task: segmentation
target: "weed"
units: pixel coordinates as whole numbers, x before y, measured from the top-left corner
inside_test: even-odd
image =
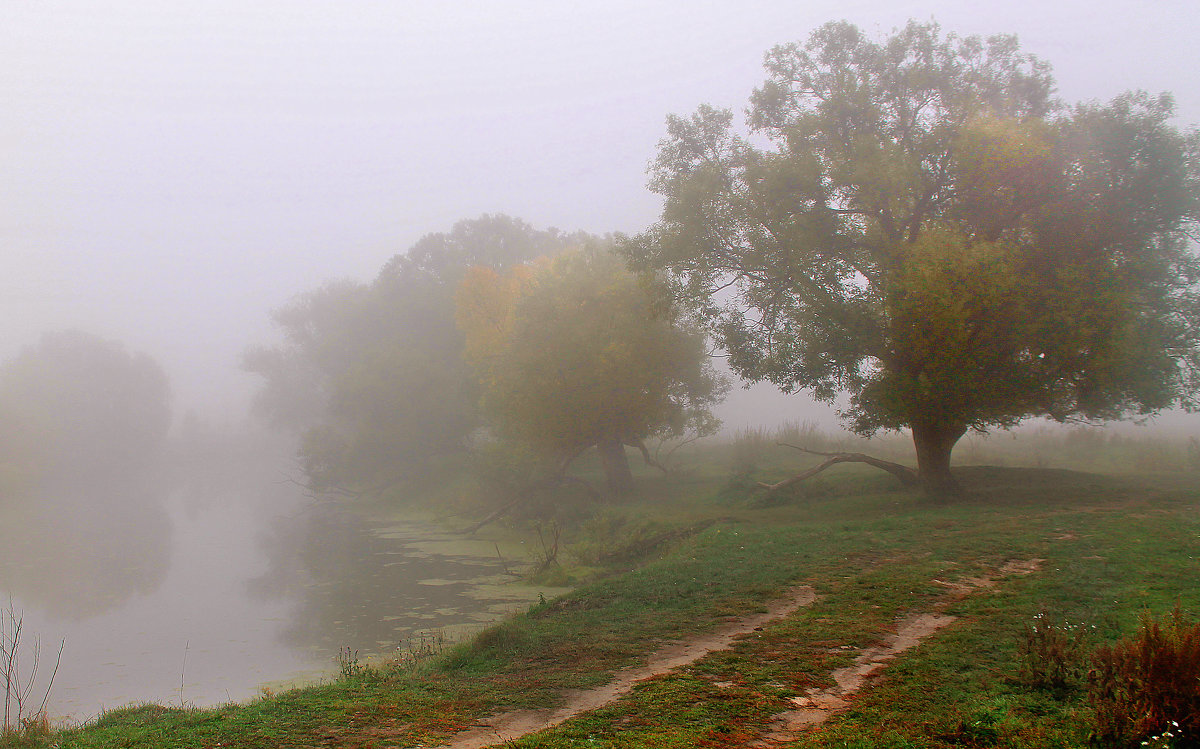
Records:
[[[950,731],[938,735],[944,742],[957,746],[995,746],[1000,736],[997,716],[991,712],[984,710],[968,718],[958,718]]]
[[[348,646],[339,649],[337,656],[337,661],[341,678],[346,679],[351,679],[362,675],[366,668],[366,664],[362,663],[359,658],[359,654],[358,650],[353,650]]]
[[[770,449],[772,444],[771,435],[763,428],[743,429],[735,434],[731,446],[732,459],[730,468],[732,473],[740,474],[753,472]]]
[[[396,652],[389,657],[385,664],[389,671],[410,671],[440,655],[445,651],[447,644],[445,635],[441,630],[432,632],[418,632],[413,634],[403,643],[397,647]]]
[[[35,637],[30,648],[26,648],[22,643],[24,619],[22,615],[16,611],[10,598],[7,610],[0,614],[0,680],[5,688],[3,722],[0,726],[0,734],[7,736],[35,735],[37,730],[43,726],[49,730],[45,707],[59,667],[65,640],[61,642],[54,667],[37,710],[27,711],[28,701],[32,695],[40,663],[40,639]],[[27,672],[22,674],[21,656],[23,652],[31,656],[32,663]]]
[[[1180,607],[1177,603],[1171,614],[1159,620],[1145,613],[1137,633],[1110,646],[1102,646],[1096,650],[1093,669],[1089,675],[1089,700],[1095,712],[1095,740],[1102,745],[1123,745],[1152,740],[1161,744],[1165,736],[1176,747],[1200,747],[1200,623],[1185,620]]]
[[[542,524],[538,522],[536,529],[541,549],[533,551],[533,567],[528,578],[531,582],[544,582],[548,584],[563,584],[559,580],[564,577],[557,559],[560,545],[561,528],[558,523],[552,523],[551,527],[553,534],[552,542],[548,544],[544,534]],[[559,575],[550,574],[552,569]]]
[[[1141,742],[1141,746],[1150,749],[1175,749],[1179,746],[1175,740],[1179,736],[1176,732],[1180,730],[1179,724],[1175,721],[1171,721],[1171,727],[1159,734],[1153,735]]]
[[[1090,645],[1087,627],[1081,624],[1073,624],[1055,620],[1042,611],[1035,616],[1032,622],[1024,625],[1023,636],[1018,645],[1021,681],[1029,686],[1063,693],[1081,686],[1087,673]]]
[[[0,735],[0,747],[42,747],[55,733],[44,710],[31,717],[20,718],[19,725],[6,727]]]
[[[645,547],[670,529],[662,523],[644,519],[632,520],[627,516],[611,510],[605,510],[597,513],[580,527],[570,553],[581,563],[595,565],[625,562],[643,555]]]

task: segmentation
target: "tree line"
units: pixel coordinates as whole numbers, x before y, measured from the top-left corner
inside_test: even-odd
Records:
[[[458,223],[448,232],[428,235],[386,263],[372,283],[338,282],[303,294],[274,314],[284,342],[247,351],[243,366],[264,378],[256,407],[275,423],[300,431],[300,462],[314,490],[382,490],[472,458],[514,492],[565,482],[570,464],[590,448],[600,453],[608,493],[625,493],[633,487],[626,446],[635,447],[652,463],[645,439],[714,430],[710,407],[723,392],[723,382],[712,369],[702,332],[679,315],[660,284],[633,274],[613,252],[611,239],[537,229],[509,216],[486,216]]]
[[[480,428],[538,456],[556,473],[583,449],[599,449],[612,490],[629,485],[623,449],[656,432],[713,428],[708,409],[723,390],[704,360],[702,335],[710,336],[738,375],[830,401],[847,394],[846,425],[858,433],[907,428],[914,439],[917,470],[862,456],[829,456],[831,461],[864,460],[935,493],[956,490],[949,463],[955,443],[971,429],[1008,428],[1031,416],[1089,421],[1196,405],[1199,317],[1195,231],[1200,215],[1200,135],[1173,127],[1171,97],[1128,92],[1107,103],[1057,101],[1049,64],[1021,52],[1014,36],[960,37],[915,21],[876,41],[850,23],[834,22],[817,29],[805,43],[779,45],[766,54],[767,81],[753,93],[743,123],[728,111],[703,105],[690,117],[672,116],[650,173],[650,188],[665,198],[661,220],[640,235],[607,240],[540,232],[498,216],[458,225],[449,235],[433,235],[389,263],[370,290],[359,290],[363,313],[431,263],[439,270],[402,294],[439,300],[422,311],[429,346],[393,346],[373,359],[339,357],[340,374],[311,380],[342,413],[309,433],[304,454],[314,476],[363,476],[363,458],[387,443],[404,453],[378,461],[391,469],[446,445],[460,446]],[[413,445],[404,418],[434,423],[413,410],[434,404],[453,413]],[[338,291],[330,287],[280,313],[289,341],[300,342],[297,313]],[[505,253],[463,244],[502,227],[521,236]],[[263,363],[299,356],[309,344],[258,354],[251,367],[280,383]],[[431,393],[415,371],[436,360],[436,385],[455,392]],[[374,417],[409,436],[387,440],[366,424]]]
[[[484,216],[427,236],[387,262],[371,282],[335,281],[303,293],[273,314],[281,341],[247,350],[242,366],[262,379],[255,408],[275,425],[300,435],[300,465],[314,490],[377,491],[472,459],[515,496],[532,486],[572,481],[566,468],[587,451],[598,453],[608,492],[628,492],[632,482],[626,447],[654,463],[647,439],[714,432],[712,409],[728,386],[712,369],[709,344],[722,351],[736,375],[830,401],[846,395],[845,425],[862,434],[906,428],[915,442],[916,469],[855,455],[828,456],[830,463],[863,459],[938,494],[956,490],[949,464],[954,446],[967,431],[1009,427],[1036,415],[1062,421],[1111,419],[1195,405],[1200,364],[1200,266],[1194,249],[1200,212],[1200,135],[1174,127],[1171,96],[1131,92],[1106,103],[1056,100],[1050,65],[1021,51],[1014,36],[960,37],[916,21],[877,41],[845,21],[820,26],[806,41],[775,47],[765,55],[766,80],[752,95],[744,118],[706,104],[689,116],[671,116],[650,173],[650,188],[665,199],[660,220],[639,235],[601,237],[537,229],[507,216]],[[0,408],[24,404],[20,388],[38,353],[8,364],[0,381]],[[39,416],[21,414],[36,430]]]

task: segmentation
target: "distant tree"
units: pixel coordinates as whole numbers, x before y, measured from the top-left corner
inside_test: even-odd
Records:
[[[128,353],[121,344],[78,331],[50,332],[0,367],[0,410],[5,416],[3,444],[8,448],[1,461],[0,473],[19,478],[24,484],[71,483],[122,480],[152,466],[163,450],[171,419],[167,376],[148,355]]]
[[[623,246],[638,268],[669,271],[676,293],[706,321],[736,372],[753,381],[770,380],[787,392],[808,388],[822,401],[849,393],[848,426],[861,433],[908,427],[913,435],[920,481],[931,491],[954,490],[950,451],[967,430],[1014,426],[1024,418],[1105,419],[1195,403],[1199,322],[1195,281],[1200,273],[1189,239],[1199,217],[1200,139],[1171,127],[1171,98],[1129,93],[1109,103],[1062,107],[1053,100],[1049,66],[1019,51],[1015,37],[943,37],[938,26],[913,22],[878,43],[843,21],[818,28],[805,44],[779,45],[766,55],[767,82],[752,97],[747,122],[752,138],[736,133],[731,112],[703,106],[690,118],[672,117],[651,176],[651,187],[667,199],[660,222]],[[891,464],[897,475],[917,478],[909,469]]]
[[[484,410],[498,434],[534,448],[560,474],[573,459],[592,446],[598,448],[610,490],[619,494],[632,489],[632,476],[624,446],[636,447],[651,462],[644,440],[651,435],[682,435],[688,428],[709,434],[717,425],[708,408],[724,393],[723,381],[711,370],[703,336],[683,324],[655,290],[630,272],[608,250],[594,247],[514,268],[503,274],[488,268],[474,267],[463,281],[458,297],[459,321],[466,334],[466,353],[480,374]]]
[[[315,489],[377,490],[429,471],[439,459],[465,451],[467,437],[479,422],[476,380],[462,359],[463,338],[454,321],[454,293],[465,270],[477,264],[501,267],[565,247],[576,240],[553,230],[541,231],[508,216],[487,216],[457,223],[449,232],[426,235],[409,250],[390,259],[372,283],[334,282],[301,295],[273,315],[283,335],[282,345],[252,348],[244,354],[243,368],[265,378],[256,405],[273,423],[301,434],[300,460],[308,480]]]

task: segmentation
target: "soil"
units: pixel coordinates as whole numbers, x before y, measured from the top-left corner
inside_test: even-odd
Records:
[[[987,576],[963,578],[955,581],[933,580],[949,590],[950,596],[932,611],[903,617],[896,623],[896,631],[879,644],[862,650],[851,666],[836,670],[831,673],[835,686],[825,689],[810,689],[807,694],[791,699],[796,708],[775,715],[761,737],[747,745],[756,748],[775,747],[797,740],[808,730],[850,707],[850,698],[860,690],[868,679],[878,673],[899,654],[917,645],[930,636],[955,621],[956,617],[941,613],[950,604],[976,591],[994,588],[1001,579],[1015,575],[1028,575],[1040,569],[1043,559],[1011,560]]]
[[[881,644],[864,649],[857,657],[852,665],[832,672],[835,686],[825,690],[811,689],[807,695],[792,698],[796,708],[776,715],[762,737],[749,745],[753,747],[772,747],[796,740],[805,730],[850,707],[849,697],[860,690],[868,678],[880,671],[899,654],[915,646],[934,633],[955,621],[956,617],[934,613],[925,613],[905,618],[899,623],[896,631]]]
[[[515,740],[529,734],[556,726],[575,716],[610,704],[631,691],[637,682],[664,674],[692,663],[714,651],[730,648],[736,639],[812,603],[816,597],[812,588],[805,586],[793,590],[789,596],[772,604],[766,612],[738,619],[709,634],[667,646],[654,654],[645,665],[618,672],[610,683],[596,688],[565,693],[563,705],[555,708],[513,711],[484,718],[477,726],[459,734],[438,749],[479,749]],[[985,576],[963,578],[953,581],[934,580],[949,591],[946,599],[932,611],[905,616],[897,621],[894,632],[877,645],[863,649],[851,665],[830,673],[835,685],[826,689],[811,689],[804,695],[791,698],[795,708],[775,715],[760,737],[747,745],[756,748],[780,746],[797,739],[814,726],[847,709],[853,696],[894,658],[955,621],[955,617],[941,613],[952,603],[978,591],[994,588],[1002,578],[1036,572],[1044,559],[1012,560]]]
[[[767,611],[735,620],[708,634],[670,645],[658,651],[642,666],[618,672],[610,683],[593,689],[575,691],[564,694],[565,702],[560,707],[534,710],[513,711],[485,718],[474,728],[459,734],[450,742],[436,749],[479,749],[519,738],[531,733],[553,727],[577,715],[608,705],[631,691],[637,682],[664,674],[692,663],[714,651],[729,648],[737,638],[755,631],[774,619],[782,618],[813,602],[817,598],[812,587],[804,586],[792,590],[788,596],[770,605]]]

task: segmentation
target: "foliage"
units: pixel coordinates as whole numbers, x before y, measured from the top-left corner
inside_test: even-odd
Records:
[[[121,344],[78,331],[45,333],[37,344],[27,347],[0,368],[0,411],[6,416],[3,443],[8,448],[0,460],[0,477],[7,475],[26,488],[31,484],[44,485],[49,480],[63,485],[118,480],[147,469],[162,454],[171,419],[167,376],[148,355],[128,353]]]
[[[1044,612],[1039,612],[1030,623],[1025,623],[1018,649],[1020,664],[1020,676],[1023,682],[1035,687],[1061,692],[1081,686],[1087,673],[1090,645],[1087,628],[1081,624],[1072,624],[1053,619]]]
[[[1089,677],[1089,700],[1096,713],[1096,738],[1104,745],[1122,746],[1130,745],[1169,733],[1174,746],[1183,748],[1200,746],[1200,622],[1186,620],[1178,603],[1171,614],[1160,619],[1145,614],[1137,633],[1114,644],[1099,647],[1095,653],[1093,669]]]
[[[1109,104],[1061,108],[1051,97],[1053,82],[1047,64],[1020,52],[1014,37],[944,37],[935,24],[911,23],[879,43],[845,22],[824,25],[804,44],[779,45],[766,55],[767,82],[753,95],[747,118],[751,139],[736,133],[731,112],[703,106],[691,118],[671,117],[649,184],[667,200],[658,225],[622,245],[638,267],[669,271],[677,297],[687,299],[729,353],[732,368],[747,379],[772,381],[786,391],[809,389],[823,401],[849,392],[848,423],[859,433],[911,427],[923,480],[949,485],[949,452],[968,428],[1009,427],[1031,415],[1094,420],[1194,403],[1197,366],[1197,264],[1187,234],[1200,216],[1200,134],[1182,135],[1170,125],[1171,98],[1128,93]]]
[[[346,646],[339,649],[336,658],[339,674],[342,679],[353,679],[365,673],[369,666],[360,660],[358,650]]]
[[[645,551],[658,548],[657,539],[670,529],[662,522],[645,518],[633,519],[610,508],[595,514],[580,526],[570,548],[571,554],[585,564],[598,565],[614,561],[623,562],[645,556]]]
[[[456,224],[449,232],[426,235],[406,252],[389,260],[372,283],[333,282],[301,295],[273,314],[284,341],[276,346],[251,348],[244,356],[243,367],[265,379],[257,401],[258,410],[274,424],[301,434],[300,462],[313,488],[378,488],[425,472],[441,458],[463,451],[470,433],[479,425],[477,386],[462,358],[463,339],[454,322],[454,294],[465,268],[476,265],[501,266],[522,262],[547,251],[574,243],[576,239],[553,230],[542,231],[507,216],[485,216]]]
[[[724,392],[723,382],[711,371],[702,335],[680,324],[670,309],[658,306],[655,290],[624,269],[615,256],[596,247],[517,267],[502,275],[489,268],[475,267],[465,277],[458,295],[458,318],[466,337],[466,356],[480,374],[484,408],[498,436],[529,446],[558,472],[588,447],[600,447],[608,469],[614,469],[610,461],[625,462],[623,445],[643,446],[643,439],[652,435],[677,436],[691,430],[710,434],[717,426],[708,409]],[[619,491],[625,488],[610,470],[610,486]]]

